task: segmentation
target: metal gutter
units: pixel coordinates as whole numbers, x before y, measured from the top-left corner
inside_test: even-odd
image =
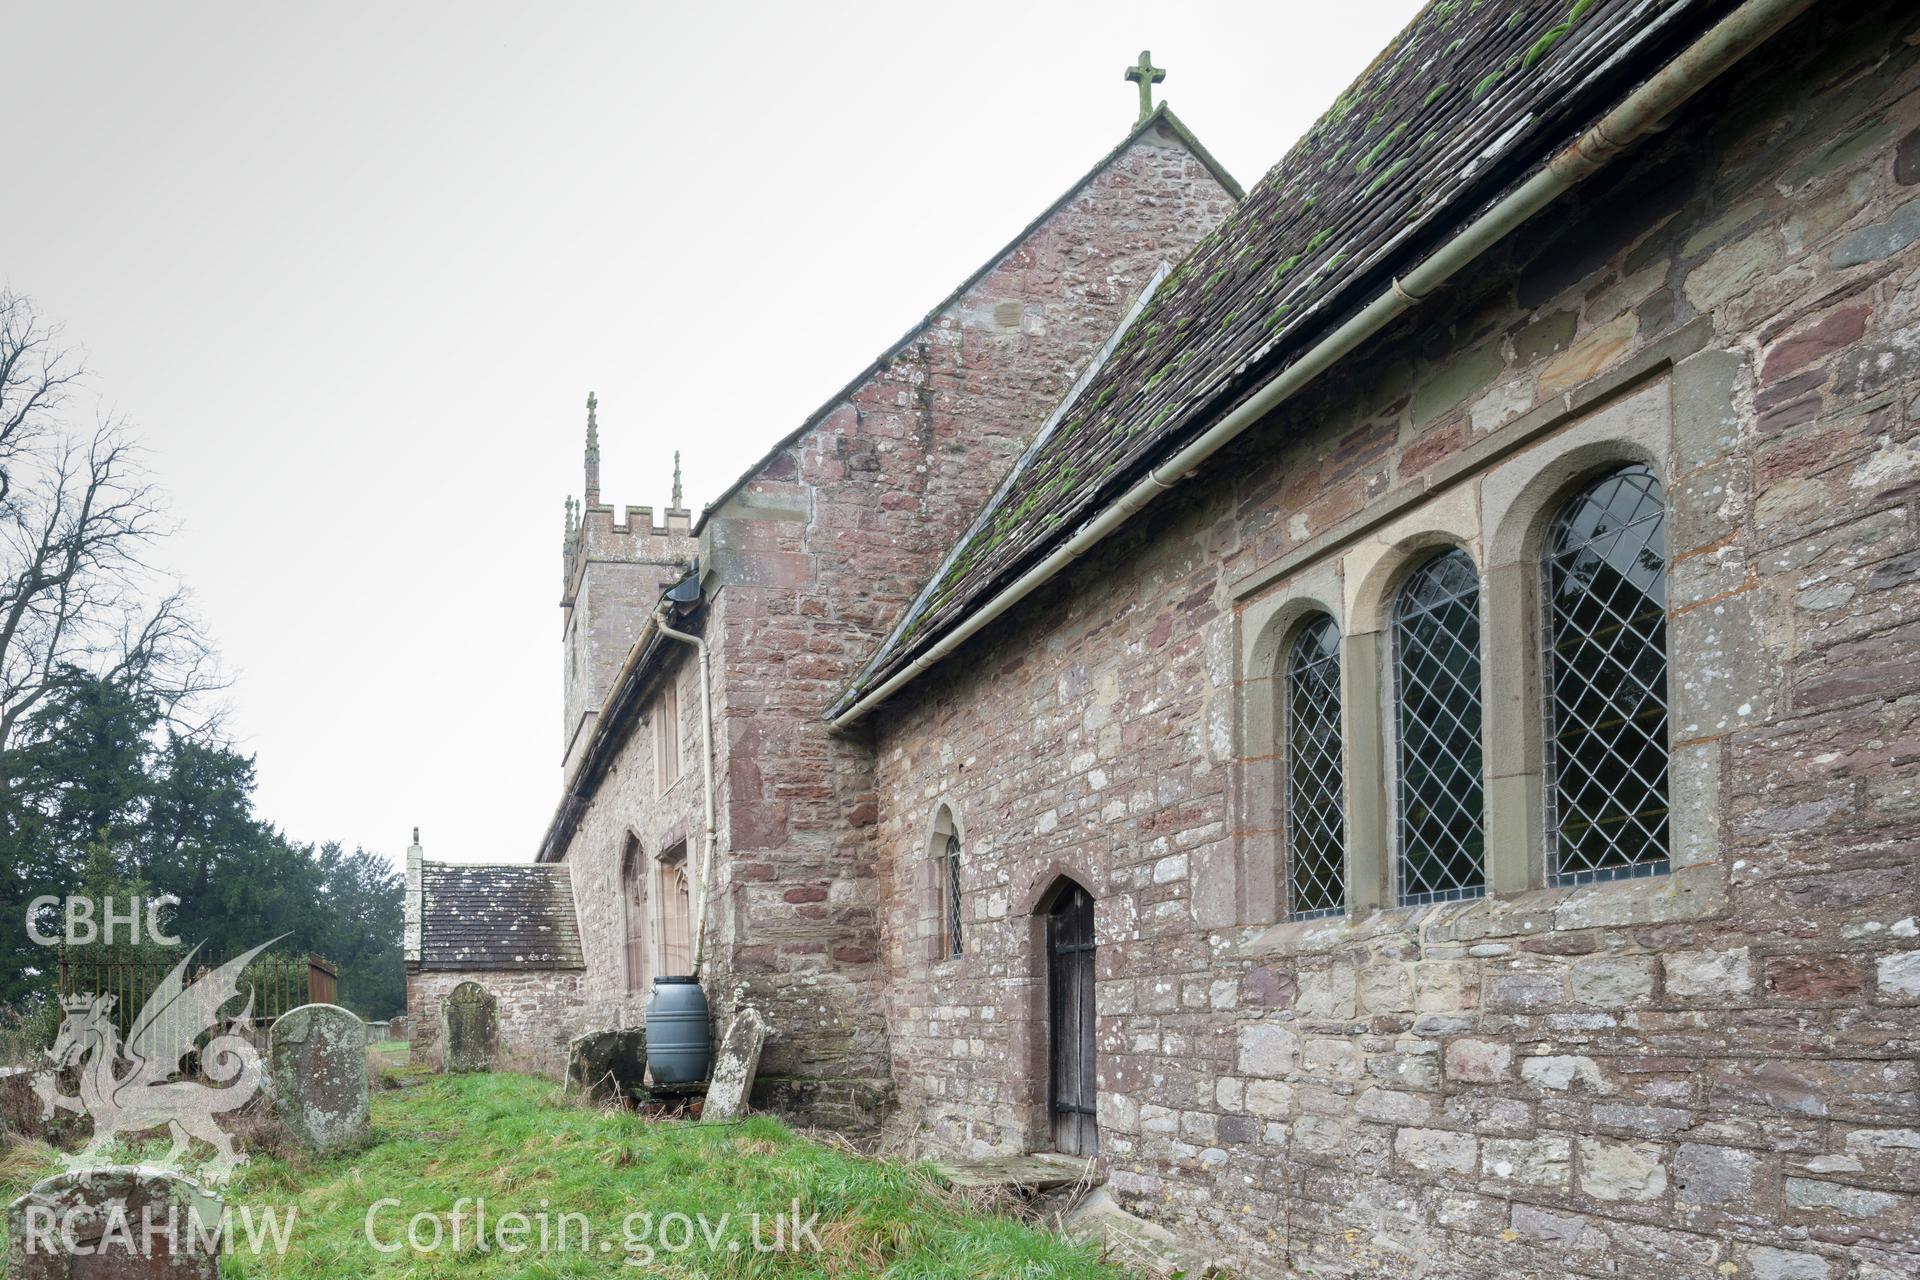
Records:
[[[666,620],[669,601],[663,598],[653,617],[653,623],[660,635],[693,647],[697,656],[700,684],[700,707],[702,730],[702,774],[705,831],[700,867],[696,868],[693,880],[698,886],[699,900],[694,912],[695,928],[690,960],[691,975],[698,977],[701,967],[716,840],[715,795],[713,765],[714,747],[711,712],[711,687],[707,645],[702,638],[673,629]]]
[[[1533,175],[1367,305],[1168,460],[1151,471],[1060,546],[1001,591],[892,677],[830,720],[837,728],[848,728],[1092,548],[1115,529],[1339,360],[1427,297],[1520,225],[1651,131],[1701,89],[1813,5],[1814,0],[1747,0],[1631,93]]]

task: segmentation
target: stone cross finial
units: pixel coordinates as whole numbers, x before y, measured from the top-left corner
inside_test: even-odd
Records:
[[[1140,100],[1139,114],[1136,124],[1143,122],[1153,113],[1152,85],[1163,82],[1166,77],[1166,70],[1152,66],[1150,51],[1143,50],[1136,65],[1129,67],[1125,73],[1125,79],[1138,85]]]
[[[671,507],[677,510],[683,507],[683,499],[681,468],[681,457],[680,452],[676,450],[674,454],[674,464]]]

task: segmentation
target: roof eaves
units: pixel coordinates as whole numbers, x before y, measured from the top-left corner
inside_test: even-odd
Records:
[[[1355,272],[1330,291],[1297,300],[1305,302],[1283,331],[1238,352],[1218,352],[1225,359],[1203,375],[1182,413],[1181,431],[1191,434],[1192,424],[1221,416],[1287,365],[1289,351],[1303,330],[1329,325],[1342,316],[1348,298],[1363,295],[1369,278],[1416,249],[1422,234],[1459,228],[1471,220],[1472,209],[1491,204],[1495,196],[1477,188],[1474,179],[1495,193],[1506,185],[1489,170],[1505,170],[1504,179],[1517,182],[1530,161],[1510,149],[1521,127],[1517,126],[1493,140],[1468,163],[1453,191],[1440,201],[1423,206],[1421,218],[1392,230],[1357,263]],[[915,601],[925,633],[904,635],[876,653],[849,688],[840,693],[830,714],[837,719],[846,714],[850,695],[865,696],[868,689],[893,677],[991,595],[992,582],[1014,577],[1021,566],[1068,538],[1088,515],[1085,510],[1021,553],[1026,560],[999,568],[997,579],[961,589],[956,598],[966,597],[956,616],[937,616],[952,603],[938,602],[930,607]],[[1644,61],[1672,26],[1685,29],[1687,21],[1668,22],[1675,14],[1665,9],[1650,17],[1645,12],[1649,0],[1627,0],[1627,38],[1597,50],[1582,71],[1579,85],[1584,88],[1622,69]],[[1407,52],[1400,47],[1430,12],[1451,6],[1431,5],[1373,64],[1321,120],[1336,119],[1355,92],[1389,56]],[[1215,240],[1225,235],[1248,206],[1243,207],[1200,243],[1183,262],[1174,281],[1203,256]],[[1098,493],[1124,486],[1134,472],[1124,469],[1106,476],[1086,496],[1096,513],[1105,500]],[[1267,174],[1266,184],[1278,180],[1293,152]],[[974,527],[979,528],[996,515],[998,496]],[[1705,10],[1708,19],[1721,7],[1704,0],[1690,9]],[[1323,125],[1316,125],[1293,149],[1299,149],[1315,138]],[[975,537],[971,532],[958,550]],[[1169,439],[1169,450],[1180,440]],[[1259,201],[1259,190],[1249,200]],[[1522,126],[1534,119],[1529,113]]]
[[[827,712],[830,719],[840,714],[860,695],[873,672],[893,656],[897,646],[913,633],[916,624],[957,558],[986,521],[992,517],[1027,466],[1038,456],[1056,428],[1079,400],[1172,271],[1171,263],[1162,262],[1120,322],[1043,424],[963,536],[955,542],[892,630],[854,677],[843,688]]]

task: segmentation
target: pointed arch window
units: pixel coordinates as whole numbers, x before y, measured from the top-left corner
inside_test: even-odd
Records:
[[[1416,568],[1397,595],[1393,616],[1397,771],[1397,812],[1399,901],[1414,904],[1481,896],[1486,886],[1479,583],[1477,571],[1467,552],[1456,548],[1437,554]]]
[[[1283,812],[1288,872],[1288,903],[1292,918],[1304,919],[1341,914],[1346,905],[1345,866],[1344,778],[1342,758],[1339,649],[1340,631],[1333,618],[1321,612],[1299,629],[1288,651],[1283,678],[1283,702],[1285,759]]]
[[[639,841],[630,836],[626,842],[621,865],[621,893],[623,920],[624,965],[627,991],[643,992],[649,983],[646,921],[647,903],[645,861]]]
[[[1570,884],[1662,873],[1668,869],[1669,839],[1666,596],[1667,537],[1663,486],[1649,468],[1635,465],[1607,474],[1575,496],[1554,516],[1543,553],[1548,854],[1553,883]]]

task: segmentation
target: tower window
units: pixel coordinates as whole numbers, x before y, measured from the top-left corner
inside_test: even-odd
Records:
[[[1549,867],[1554,884],[1568,884],[1661,873],[1668,869],[1669,837],[1666,606],[1666,511],[1661,481],[1644,466],[1630,466],[1605,476],[1571,499],[1551,522],[1543,559]]]
[[[663,790],[679,778],[681,753],[677,682],[670,677],[663,685],[655,715],[656,727],[656,757],[658,785]]]
[[[1290,913],[1295,920],[1339,914],[1345,907],[1344,773],[1342,764],[1339,627],[1330,616],[1320,613],[1299,630],[1288,652],[1283,681],[1283,710],[1285,730],[1284,815]]]
[[[1400,902],[1413,904],[1481,896],[1485,891],[1485,865],[1479,579],[1470,556],[1454,548],[1424,561],[1401,588],[1394,607],[1395,701],[1398,757],[1397,817]]]

